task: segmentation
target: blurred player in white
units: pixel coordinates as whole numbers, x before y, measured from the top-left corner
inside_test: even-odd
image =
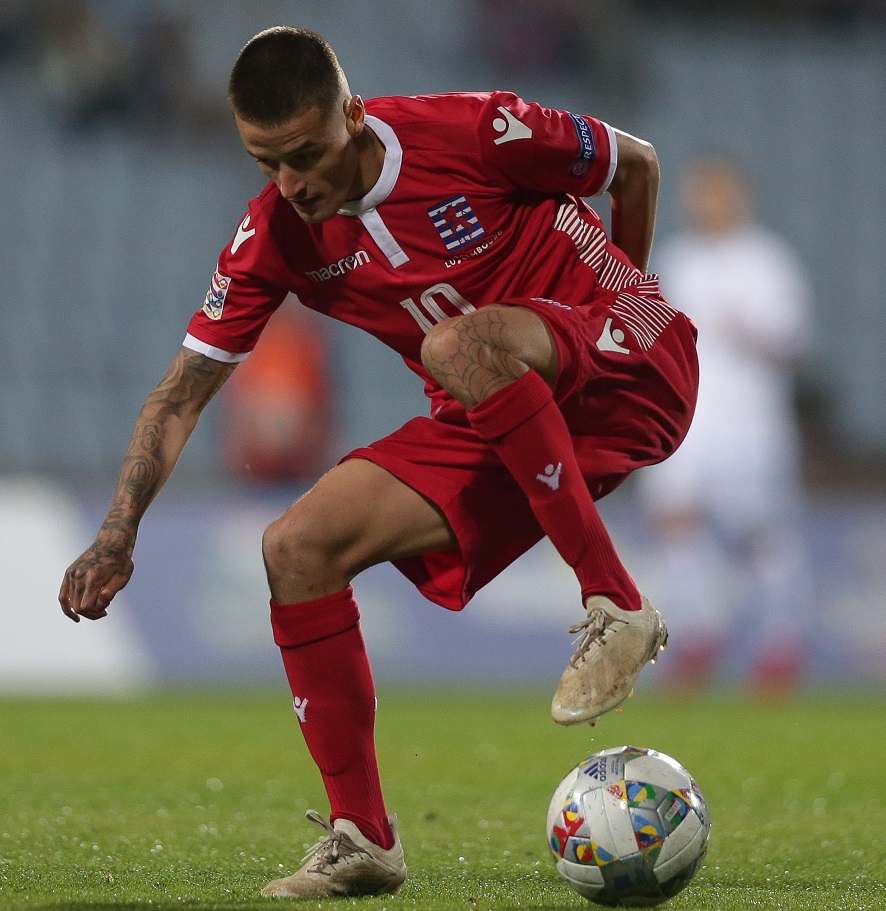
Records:
[[[746,659],[750,655],[755,683],[769,693],[791,687],[801,670],[803,625],[797,615],[809,601],[804,550],[798,526],[802,506],[801,445],[794,401],[794,372],[811,345],[810,287],[801,264],[783,239],[753,221],[751,188],[741,166],[725,156],[711,156],[695,161],[682,176],[681,195],[686,231],[660,244],[655,261],[670,299],[690,316],[699,328],[700,386],[696,414],[685,443],[674,458],[637,475],[638,488],[657,539],[655,590],[666,611],[673,636],[666,674],[676,685],[698,689],[717,677],[734,626],[738,621]]]
[[[99,619],[130,576],[138,522],[171,471],[203,408],[256,343],[268,320],[289,293],[310,308],[368,331],[395,351],[426,386],[431,415],[415,418],[390,435],[349,454],[266,530],[262,547],[271,594],[271,620],[302,732],[324,782],[332,810],[324,837],[298,872],[267,885],[266,894],[309,897],[397,892],[407,875],[394,820],[386,813],[374,747],[375,691],[351,580],[368,566],[391,560],[432,602],[461,611],[476,591],[546,534],[575,572],[584,616],[570,631],[582,634],[552,700],[552,715],[559,724],[590,722],[624,702],[641,670],[667,641],[666,624],[624,568],[594,504],[638,468],[667,458],[684,438],[693,414],[698,378],[694,325],[660,296],[657,277],[644,275],[653,240],[659,166],[652,146],[590,116],[541,108],[504,91],[364,99],[352,94],[334,52],[320,36],[300,29],[276,28],[257,35],[242,51],[231,74],[229,97],[240,138],[268,180],[219,258],[204,305],[190,320],[183,346],[137,420],[113,503],[93,545],[67,569],[59,603],[70,619]],[[605,192],[612,200],[612,239],[583,197]],[[544,582],[539,580],[539,610],[545,610]]]

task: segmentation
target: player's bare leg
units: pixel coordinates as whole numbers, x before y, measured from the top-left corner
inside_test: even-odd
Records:
[[[349,583],[361,570],[376,563],[456,545],[446,520],[431,503],[381,468],[365,460],[353,459],[334,468],[266,530],[263,548],[272,597],[272,623],[294,699],[294,706],[304,738],[323,778],[331,806],[331,825],[312,812],[307,816],[327,830],[296,873],[267,884],[263,895],[313,898],[397,893],[407,874],[394,816],[386,814],[376,762],[374,740],[375,689],[359,625],[359,612]]]
[[[665,643],[667,632],[661,616],[641,595],[619,559],[582,476],[566,422],[552,396],[558,368],[557,350],[546,323],[534,310],[520,306],[493,305],[437,325],[427,334],[422,351],[423,363],[443,387],[468,408],[468,417],[476,433],[490,444],[526,494],[538,522],[579,579],[587,618],[571,630],[584,633],[561,679],[552,704],[552,715],[559,724],[590,722],[621,704],[629,695],[640,672]]]
[[[364,459],[351,459],[340,464],[324,475],[308,493],[294,503],[266,530],[263,541],[263,552],[272,598],[280,604],[312,600],[342,590],[362,570],[379,563],[456,546],[456,539],[439,509],[414,490],[377,465]]]
[[[473,408],[493,394],[518,380],[531,369],[537,372],[550,387],[555,383],[558,366],[557,350],[546,324],[535,312],[526,308],[492,304],[465,316],[448,320],[433,327],[426,337],[422,349],[422,361],[442,387],[468,408]]]

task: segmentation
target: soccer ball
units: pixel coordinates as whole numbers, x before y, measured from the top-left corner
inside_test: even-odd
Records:
[[[651,906],[664,901],[683,889],[702,866],[708,844],[711,824],[706,803],[693,777],[673,758],[654,750],[625,746],[607,749],[585,758],[563,778],[552,797],[547,816],[548,841],[559,873],[575,891],[594,902],[611,907]]]

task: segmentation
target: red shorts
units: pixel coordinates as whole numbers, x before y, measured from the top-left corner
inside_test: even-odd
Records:
[[[634,469],[666,459],[684,439],[694,411],[698,382],[695,329],[687,317],[664,302],[654,275],[603,302],[572,308],[541,299],[514,299],[503,303],[530,308],[544,319],[556,343],[560,363],[554,394],[572,434],[579,464],[594,499],[601,498],[621,484]],[[525,496],[490,446],[478,437],[467,421],[464,406],[451,399],[431,417],[417,417],[387,437],[350,453],[346,458],[364,458],[379,465],[439,507],[458,541],[457,549],[395,561],[395,565],[429,599],[451,610],[461,610],[476,592],[544,536]]]

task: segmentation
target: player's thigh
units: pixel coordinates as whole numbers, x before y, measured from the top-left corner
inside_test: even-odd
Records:
[[[275,524],[277,532],[290,539],[294,547],[311,550],[328,560],[335,560],[350,576],[374,564],[454,547],[456,540],[447,521],[439,509],[423,496],[378,465],[365,459],[353,458],[338,465],[321,478],[311,490],[291,506]]]
[[[513,356],[537,372],[552,386],[555,379],[558,365],[557,350],[550,327],[539,313],[518,303],[501,303],[482,308],[466,318],[477,317],[481,319],[488,316],[491,323],[489,330],[489,343],[501,345]]]

